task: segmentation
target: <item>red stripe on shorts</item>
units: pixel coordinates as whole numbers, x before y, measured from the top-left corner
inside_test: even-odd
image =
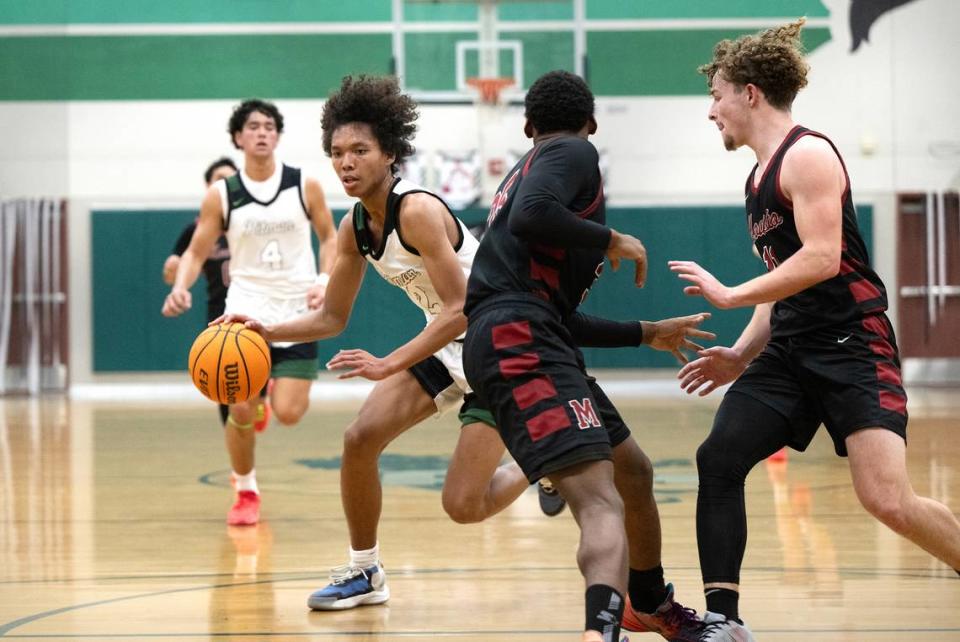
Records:
[[[869,316],[864,318],[862,324],[865,329],[870,332],[885,339],[889,337],[888,327],[881,317],[877,316]]]
[[[511,378],[531,371],[535,369],[539,366],[540,362],[539,356],[533,352],[529,352],[518,356],[501,359],[499,364],[501,375],[505,378]]]
[[[500,350],[520,345],[528,344],[532,342],[532,335],[528,321],[519,321],[510,323],[498,325],[492,328],[492,341],[495,349]]]
[[[895,355],[893,348],[889,343],[883,340],[869,342],[869,346],[874,353],[891,360]]]
[[[535,442],[555,432],[570,426],[571,422],[563,406],[555,406],[539,414],[526,422],[527,429],[530,436],[531,440]]]
[[[882,362],[876,365],[878,381],[898,386],[902,385],[902,381],[900,371],[890,363]]]
[[[849,283],[848,286],[856,302],[859,303],[880,297],[880,292],[875,286],[865,279],[860,279]]]
[[[512,394],[520,409],[523,410],[542,400],[557,397],[557,392],[549,377],[539,377],[514,388]]]
[[[880,391],[880,404],[882,408],[895,412],[902,415],[906,414],[906,405],[907,401],[904,396],[894,392],[886,391]]]

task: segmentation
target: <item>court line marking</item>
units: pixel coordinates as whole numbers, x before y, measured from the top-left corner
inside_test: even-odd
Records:
[[[0,625],[0,637],[20,638],[81,637],[184,637],[188,634],[165,634],[157,633],[135,634],[24,634],[6,635],[11,631],[24,625],[64,613],[105,605],[145,598],[189,592],[217,590],[284,582],[327,579],[324,574],[315,576],[309,575],[284,578],[271,578],[246,582],[235,582],[149,592],[72,605],[28,615]],[[870,628],[866,629],[753,629],[758,633],[926,633],[960,632],[960,628]],[[377,631],[349,633],[343,632],[334,632],[329,635],[387,635],[391,636],[420,635],[457,636],[482,634],[487,636],[496,632],[492,631],[458,632],[393,632]],[[517,571],[517,566],[491,569],[441,569],[409,570],[390,574],[394,577],[408,577],[422,575],[473,572],[502,572],[506,570]],[[208,633],[209,637],[244,636],[254,635],[249,633]],[[780,567],[758,567],[744,570],[781,572],[788,569]],[[310,635],[328,637],[322,632],[304,633],[270,633],[261,635]],[[523,569],[528,571],[545,570],[552,571],[573,570],[573,567],[543,567],[539,569]],[[504,635],[535,634],[529,631],[503,631]],[[543,631],[538,634],[572,633],[567,630]],[[792,573],[798,571],[817,572],[817,568],[791,569]],[[696,571],[696,567],[674,567],[674,570]],[[864,569],[864,574],[869,574],[872,570]],[[839,573],[851,569],[837,569]],[[923,576],[931,579],[938,577]]]

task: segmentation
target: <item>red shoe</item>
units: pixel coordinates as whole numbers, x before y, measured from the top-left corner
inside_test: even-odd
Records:
[[[246,490],[237,492],[237,500],[228,513],[227,524],[235,526],[254,525],[259,521],[260,503],[260,497],[256,492]]]
[[[266,394],[261,403],[257,406],[254,424],[255,431],[259,433],[265,431],[269,424],[271,416],[271,410],[270,397],[274,383],[274,379],[270,379],[267,385]]]
[[[689,609],[674,601],[674,590],[672,584],[667,584],[668,593],[666,598],[654,613],[648,614],[634,610],[627,596],[622,622],[622,628],[627,631],[638,632],[652,632],[660,634],[665,639],[678,642],[695,641],[700,639],[699,634],[702,628],[702,622],[693,609]]]

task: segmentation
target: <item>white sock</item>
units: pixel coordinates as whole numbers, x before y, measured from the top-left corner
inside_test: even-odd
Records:
[[[255,469],[251,469],[249,473],[245,475],[240,475],[234,471],[233,474],[237,491],[252,491],[259,494],[259,491],[256,479]]]
[[[364,550],[354,550],[351,546],[350,551],[350,564],[355,567],[362,568],[368,568],[379,563],[379,542],[373,548]]]

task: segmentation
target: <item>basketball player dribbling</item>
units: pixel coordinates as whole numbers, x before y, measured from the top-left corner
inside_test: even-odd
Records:
[[[433,414],[456,407],[463,425],[444,485],[443,506],[457,522],[478,522],[500,511],[526,489],[529,483],[515,462],[499,465],[504,448],[490,415],[470,393],[463,374],[461,337],[467,323],[462,314],[467,278],[478,243],[438,196],[396,175],[397,166],[414,151],[411,142],[417,117],[416,102],[401,92],[394,77],[346,77],[339,90],[327,99],[323,114],[324,146],[347,194],[360,200],[340,224],[338,254],[323,307],[298,319],[267,325],[243,315],[227,315],[226,320],[243,322],[269,339],[304,340],[334,336],[346,326],[367,265],[372,265],[383,278],[403,290],[429,321],[420,333],[382,359],[360,349],[340,351],[327,367],[346,370],[341,378],[359,376],[378,382],[345,433],[341,470],[341,496],[350,534],[349,563],[333,569],[330,584],[309,595],[308,605],[315,610],[337,610],[386,602],[390,597],[377,534],[382,502],[378,463],[380,455],[393,439]],[[645,345],[679,354],[680,348],[691,349],[690,336],[712,338],[712,334],[695,328],[710,315],[693,315],[656,322],[603,322],[601,331],[618,330],[621,344],[611,337],[590,334],[600,320],[583,317],[576,320],[578,332],[594,345]]]

